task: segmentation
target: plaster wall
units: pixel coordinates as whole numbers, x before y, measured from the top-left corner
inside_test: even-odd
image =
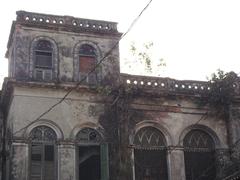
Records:
[[[228,148],[227,127],[226,121],[222,119],[215,116],[207,115],[206,114],[210,110],[206,107],[199,107],[194,101],[194,100],[187,97],[184,99],[174,99],[167,97],[160,98],[136,98],[131,105],[132,109],[142,113],[142,116],[136,120],[135,125],[133,125],[134,131],[131,132],[134,133],[138,128],[150,125],[153,126],[159,126],[160,131],[162,129],[165,134],[167,141],[168,145],[173,146],[183,146],[183,139],[187,132],[193,128],[199,128],[204,130],[212,136],[216,143],[216,148]]]
[[[63,137],[67,139],[72,138],[73,129],[83,124],[88,123],[96,124],[96,128],[99,125],[98,118],[104,110],[104,107],[101,101],[99,101],[100,97],[98,99],[94,94],[86,92],[81,92],[81,96],[79,93],[73,93],[65,100],[55,108],[47,114],[40,119],[42,119],[55,123],[63,133]],[[11,117],[11,121],[9,118],[9,122],[11,122],[13,128],[13,132],[19,132],[13,136],[23,137],[27,135],[25,133],[29,124],[34,122],[39,116],[62,98],[66,91],[64,90],[57,91],[53,89],[35,89],[15,88],[15,93],[13,97],[12,105],[10,109]]]
[[[200,108],[194,103],[192,99],[172,99],[168,97],[156,98],[136,98],[130,105],[129,113],[133,112],[137,115],[125,120],[121,120],[121,114],[115,114],[116,118],[110,123],[111,117],[103,122],[100,119],[106,115],[105,108],[106,102],[104,97],[90,90],[82,89],[73,92],[59,105],[41,118],[41,123],[46,123],[55,124],[59,132],[60,143],[58,146],[58,178],[63,179],[76,178],[76,147],[74,144],[74,138],[79,128],[86,126],[90,126],[106,130],[106,136],[111,138],[107,140],[110,145],[109,153],[110,161],[110,179],[115,180],[114,177],[122,173],[128,173],[127,177],[123,175],[119,176],[131,180],[134,178],[132,168],[134,160],[130,146],[133,145],[134,134],[143,127],[151,126],[159,129],[164,135],[167,142],[168,152],[167,159],[169,180],[180,180],[177,178],[185,179],[185,173],[184,168],[178,168],[184,166],[183,137],[192,129],[196,128],[201,129],[210,134],[215,142],[216,149],[228,149],[227,134],[227,127],[224,120],[209,116],[203,117],[207,110],[207,107]],[[28,134],[35,124],[34,120],[42,113],[62,98],[65,94],[67,90],[50,88],[15,86],[12,101],[9,112],[9,124],[13,131],[15,138],[26,139]],[[29,158],[26,149],[17,148],[17,153],[24,159],[25,164]],[[13,163],[21,160],[17,155],[13,157]],[[115,135],[115,125],[118,130]],[[28,175],[22,174],[23,179]],[[117,169],[126,169],[120,171]],[[17,166],[16,170],[21,167]],[[25,156],[21,153],[27,154]]]
[[[13,179],[27,180],[28,176],[29,160],[29,145],[27,140],[30,132],[36,125],[52,125],[58,136],[59,142],[56,147],[57,153],[58,179],[69,179],[74,180],[76,177],[76,148],[74,141],[75,136],[79,129],[85,127],[85,126],[97,129],[101,126],[98,121],[99,116],[103,113],[103,105],[100,101],[101,98],[91,93],[82,91],[80,96],[79,93],[73,92],[64,102],[59,105],[52,111],[35,123],[35,119],[54,104],[60,100],[60,98],[67,92],[64,90],[59,90],[43,88],[31,88],[15,87],[11,105],[9,110],[8,123],[9,130],[14,137],[14,142],[11,146],[11,158],[10,177]]]
[[[98,60],[104,57],[107,52],[115,45],[119,38],[113,36],[78,33],[59,31],[52,30],[48,30],[36,28],[25,27],[17,24],[17,29],[14,35],[13,42],[13,46],[10,50],[10,64],[12,64],[10,71],[15,72],[15,78],[28,79],[30,75],[29,73],[31,68],[31,48],[33,40],[40,37],[43,38],[48,38],[52,40],[56,45],[57,49],[53,51],[57,51],[56,58],[57,63],[56,67],[58,72],[57,77],[59,81],[74,81],[74,54],[78,53],[77,46],[80,43],[91,43],[97,47],[98,53]],[[120,71],[119,68],[119,51],[117,46],[106,59],[101,66],[102,76],[103,80],[109,73],[116,79],[118,76]],[[12,67],[14,64],[14,70]],[[13,59],[12,61],[11,56]]]

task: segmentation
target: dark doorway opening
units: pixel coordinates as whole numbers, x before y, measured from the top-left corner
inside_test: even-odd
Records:
[[[215,146],[214,141],[211,136],[207,133],[203,131],[198,129],[194,129],[189,132],[184,138],[183,142],[185,151],[184,154],[185,168],[186,180],[190,180],[194,179],[199,180],[211,180],[216,179],[216,171],[215,156],[214,152]]]
[[[100,146],[79,146],[79,154],[78,152],[79,158],[79,180],[100,180],[101,176],[101,170],[100,151]]]
[[[166,150],[150,150],[140,149],[136,149],[134,150],[135,160],[134,158],[135,164],[135,172],[136,180],[167,180],[168,178],[168,174],[166,156]]]
[[[189,151],[191,152],[185,152],[184,154],[185,158],[185,162],[186,180],[198,179],[196,180],[214,180],[216,177],[216,171],[215,164],[214,153],[212,152],[193,152]]]

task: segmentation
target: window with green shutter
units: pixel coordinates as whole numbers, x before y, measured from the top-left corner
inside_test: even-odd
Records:
[[[77,145],[78,143],[77,154],[77,158],[78,170],[77,174],[79,180],[108,180],[109,178],[108,163],[108,147],[107,143],[104,143],[102,137],[99,132],[91,128],[85,128],[81,130],[80,130],[76,137]]]
[[[109,180],[109,166],[108,151],[108,144],[106,143],[101,144],[100,148],[101,150],[101,180]]]

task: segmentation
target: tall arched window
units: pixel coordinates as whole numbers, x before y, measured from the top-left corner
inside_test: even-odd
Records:
[[[34,76],[36,80],[40,80],[48,81],[52,80],[53,66],[53,50],[52,46],[50,42],[46,40],[39,40],[34,48]]]
[[[212,180],[216,178],[216,173],[215,164],[214,153],[215,145],[213,140],[210,135],[205,132],[201,130],[191,130],[185,137],[183,141],[184,149],[185,171],[186,176],[186,180]]]
[[[57,175],[56,169],[57,171],[56,160],[56,150],[55,146],[57,138],[57,136],[55,132],[50,128],[46,126],[38,126],[32,130],[29,137],[30,143],[30,180],[55,180],[57,179]]]
[[[79,180],[101,180],[108,179],[109,174],[108,173],[108,149],[107,144],[103,142],[103,139],[99,132],[91,128],[85,128],[81,130],[80,130],[76,136],[76,142],[78,146],[77,151],[77,156],[78,170],[77,174]]]
[[[166,155],[166,141],[163,134],[157,129],[152,127],[144,127],[137,132],[134,139],[134,152],[135,174],[135,179],[138,180],[167,180],[168,178],[168,173]]]
[[[96,70],[87,76],[87,74],[91,71],[92,71],[95,66],[97,62],[97,60],[96,49],[90,45],[86,44],[82,44],[79,51],[79,80],[81,80],[84,78],[86,78],[86,81],[84,82],[91,84],[96,84],[97,82],[97,72]]]

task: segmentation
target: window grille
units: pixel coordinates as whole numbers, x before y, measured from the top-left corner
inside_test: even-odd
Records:
[[[211,180],[216,178],[216,174],[214,150],[215,147],[214,142],[210,135],[209,136],[206,132],[199,130],[191,130],[185,137],[183,141],[184,149],[185,171],[186,176],[186,180]]]
[[[51,43],[49,41],[45,40],[39,40],[35,48],[36,50],[45,51],[52,51],[53,50],[52,47]]]
[[[49,52],[35,51],[36,60],[35,63],[35,67],[42,68],[52,68],[52,54],[53,53]]]
[[[39,126],[35,128],[34,128],[30,134],[30,135],[29,139],[31,143],[31,147],[30,148],[31,154],[30,159],[31,157],[30,170],[30,180],[56,180],[56,162],[55,143],[57,139],[56,133],[50,128],[46,126]]]
[[[166,144],[165,139],[163,135],[160,131],[155,128],[151,127],[146,127],[148,128],[143,128],[139,130],[135,136],[134,141],[134,143],[135,147],[142,148],[152,149],[157,148],[165,148],[166,146]]]
[[[79,53],[81,55],[93,57],[96,57],[96,50],[91,46],[87,44],[83,44],[80,48]]]
[[[39,40],[35,48],[34,49],[34,59],[35,75],[35,79],[38,80],[43,80],[48,81],[52,79],[53,61],[53,56],[52,58],[53,53],[53,49],[51,44],[49,41],[45,40]]]
[[[56,133],[50,128],[46,126],[39,126],[35,128],[34,128],[30,134],[30,140],[33,142],[52,142],[56,141],[57,137]]]
[[[85,128],[80,131],[78,133],[76,137],[76,140],[81,143],[96,143],[98,144],[102,142],[102,138],[100,134],[96,130],[89,128]]]
[[[136,180],[167,180],[168,178],[167,162],[166,157],[166,142],[164,136],[160,131],[155,128],[151,127],[147,127],[140,129],[136,134],[134,140],[134,154],[135,174]]]

